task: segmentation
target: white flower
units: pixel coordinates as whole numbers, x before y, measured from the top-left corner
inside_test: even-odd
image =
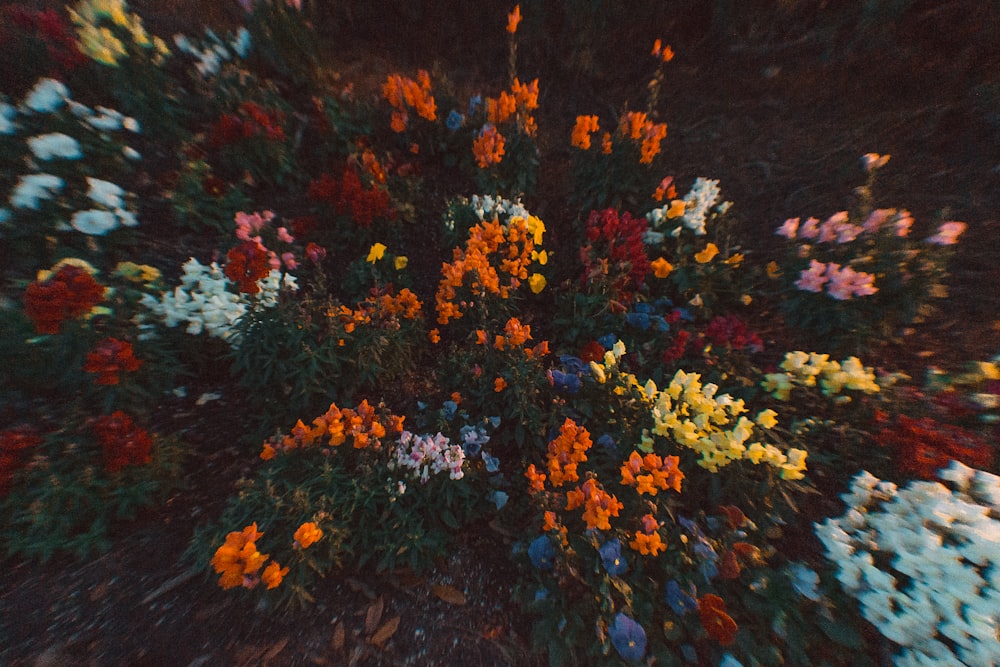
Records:
[[[141,159],[141,154],[134,149],[128,146],[123,146],[122,151],[123,156],[130,160],[135,161]]]
[[[118,220],[112,212],[94,209],[83,210],[74,213],[70,221],[71,226],[79,231],[89,235],[98,236],[102,236],[115,229],[119,226]]]
[[[63,83],[50,78],[42,78],[35,85],[25,98],[24,105],[29,109],[38,113],[47,113],[57,110],[69,99],[69,91]]]
[[[111,182],[91,177],[87,177],[88,189],[88,197],[95,203],[110,209],[121,208],[124,204],[124,200],[125,190],[119,186]]]
[[[233,49],[240,58],[246,58],[247,55],[251,46],[251,37],[249,32],[245,27],[241,27],[237,32],[235,38],[230,44]]]
[[[93,116],[86,118],[86,122],[96,129],[104,131],[116,131],[122,128],[122,123],[124,116],[121,112],[101,106],[97,106],[96,110],[100,115]]]
[[[13,208],[25,208],[37,210],[41,200],[51,199],[53,195],[61,192],[65,184],[62,179],[54,175],[41,173],[21,176],[16,187],[10,197],[10,202]]]
[[[16,130],[16,124],[13,122],[17,115],[17,110],[12,106],[3,102],[0,102],[0,135],[12,135]]]
[[[698,177],[684,200],[685,204],[685,211],[682,217],[683,226],[694,231],[696,236],[706,235],[706,219],[711,207],[715,205],[719,198],[721,191],[716,180]]]
[[[122,126],[126,129],[134,133],[139,133],[141,128],[140,129],[140,125],[136,119],[131,117],[125,117],[122,121]]]

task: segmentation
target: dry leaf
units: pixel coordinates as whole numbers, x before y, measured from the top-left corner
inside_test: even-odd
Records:
[[[440,599],[452,605],[464,605],[466,601],[465,595],[454,587],[449,585],[437,585],[432,588],[432,592]]]
[[[364,631],[367,635],[373,633],[378,626],[381,619],[384,608],[384,599],[380,595],[375,601],[368,606],[365,619]]]
[[[380,647],[394,635],[398,628],[401,618],[401,617],[397,615],[383,624],[370,640],[370,643]]]
[[[332,649],[336,652],[340,652],[345,646],[346,634],[344,623],[342,620],[335,625],[331,642]]]

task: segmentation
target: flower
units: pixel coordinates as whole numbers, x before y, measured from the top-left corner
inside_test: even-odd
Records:
[[[261,580],[266,586],[268,590],[274,589],[280,584],[284,577],[289,571],[288,567],[281,568],[280,564],[276,562],[271,562],[264,570],[261,576]]]
[[[366,262],[374,264],[377,261],[382,259],[385,253],[387,246],[379,242],[372,245],[366,258]]]
[[[119,221],[113,212],[96,209],[87,209],[89,210],[76,211],[70,219],[70,225],[75,229],[83,233],[93,236],[103,236],[115,229],[119,226]]]
[[[20,176],[19,180],[9,199],[11,206],[16,209],[24,208],[38,210],[40,201],[51,199],[54,195],[60,193],[66,183],[60,178],[50,174],[39,173]]]
[[[56,334],[65,320],[76,318],[87,313],[104,299],[105,288],[95,281],[86,270],[77,266],[67,264],[44,280],[37,281],[29,285],[24,294],[24,313],[33,321],[37,333]]]
[[[76,139],[62,133],[49,133],[28,138],[27,142],[31,151],[38,160],[46,161],[56,158],[72,160],[82,158],[83,154]]]
[[[784,223],[776,232],[777,235],[782,236],[788,239],[795,239],[801,218],[789,218]]]
[[[33,87],[24,100],[24,106],[33,111],[40,113],[49,113],[61,107],[69,97],[69,91],[63,83],[50,78],[42,78]]]
[[[556,554],[555,549],[551,541],[547,535],[541,535],[534,539],[529,546],[527,552],[532,565],[539,570],[549,570],[554,567]]]
[[[221,576],[219,582],[220,587],[227,590],[239,586],[250,588],[257,583],[251,579],[260,569],[268,557],[257,550],[256,543],[264,534],[257,530],[257,525],[255,521],[240,531],[233,531],[226,536],[225,543],[217,549],[211,561],[213,567]],[[275,572],[268,576],[273,581]]]
[[[959,236],[967,229],[967,224],[963,222],[952,221],[943,223],[939,228],[936,234],[926,239],[927,243],[938,245],[953,245],[957,243]]]
[[[664,258],[662,256],[650,263],[650,266],[653,270],[655,277],[661,279],[667,278],[673,270],[673,266]]]
[[[322,538],[323,534],[322,530],[318,528],[317,524],[313,522],[306,522],[299,526],[293,536],[294,541],[300,548],[305,549],[307,548]]]
[[[889,155],[881,155],[872,152],[864,155],[861,159],[864,170],[870,173],[884,166],[889,160],[891,156]]]
[[[591,146],[591,134],[600,130],[598,117],[593,115],[578,115],[572,132],[571,145],[582,150],[588,150]]]
[[[734,641],[738,627],[734,620],[725,612],[725,602],[719,597],[713,594],[707,594],[697,601],[697,608],[702,624],[710,638],[714,639],[723,645],[731,645]]]
[[[487,123],[479,133],[473,144],[473,150],[478,166],[483,169],[487,168],[491,165],[500,163],[505,152],[505,142],[504,138],[497,130],[495,126]]]
[[[679,584],[676,580],[670,580],[666,586],[666,602],[677,615],[684,616],[689,612],[697,609],[698,602],[694,597],[682,590]]]
[[[693,256],[697,262],[702,264],[710,262],[719,252],[718,247],[713,243],[708,243],[704,249]]]
[[[102,447],[105,471],[115,473],[129,466],[141,466],[151,462],[152,439],[147,431],[137,426],[129,415],[120,410],[108,415],[104,415],[98,418],[94,426],[94,430]]]
[[[605,542],[599,549],[599,553],[602,559],[602,563],[610,576],[619,576],[627,571],[628,566],[622,555],[621,548],[621,543],[618,538],[614,538]]]
[[[507,386],[506,380],[502,377],[497,377],[494,381],[494,391],[497,393],[502,392]]]
[[[519,24],[522,18],[519,4],[514,7],[513,11],[508,14],[508,21],[506,31],[512,35],[516,33]]]
[[[608,630],[608,633],[616,650],[623,659],[630,662],[639,662],[646,654],[646,634],[641,625],[624,613],[618,612]]]
[[[541,273],[533,273],[529,278],[528,282],[530,290],[535,294],[539,293],[544,289],[547,284],[546,278]]]
[[[394,268],[398,271],[405,269],[408,264],[408,256],[397,256],[394,260]]]
[[[823,285],[830,279],[825,275],[827,265],[812,258],[808,269],[801,271],[799,279],[794,284],[798,289],[811,292],[818,293],[823,291]]]
[[[133,349],[131,343],[112,338],[106,338],[96,344],[94,350],[88,353],[83,367],[86,372],[98,374],[94,384],[101,385],[119,385],[119,372],[125,371],[130,372],[138,370],[142,362],[134,356]]]

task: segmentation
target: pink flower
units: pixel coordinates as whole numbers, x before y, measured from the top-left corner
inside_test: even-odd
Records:
[[[822,292],[824,284],[828,281],[828,277],[824,276],[826,269],[826,265],[814,259],[811,259],[809,269],[801,271],[799,280],[794,283],[799,290],[809,291],[817,293]]]
[[[963,222],[953,221],[942,223],[937,233],[925,240],[928,243],[939,245],[953,245],[958,242],[958,237],[966,230],[967,224]]]
[[[847,300],[855,296],[865,296],[873,294],[878,291],[874,284],[874,276],[868,273],[856,271],[849,266],[841,268],[838,264],[830,263],[827,268],[827,276],[829,277],[828,292],[832,298],[839,300]]]
[[[904,209],[900,210],[895,221],[895,233],[897,237],[903,237],[907,236],[914,221],[909,211]]]
[[[268,250],[268,263],[271,269],[280,270],[281,266],[281,260],[274,251]]]
[[[294,238],[291,236],[286,227],[279,227],[277,230],[277,236],[280,241],[286,243],[290,244],[294,242]]]
[[[863,230],[863,228],[849,223],[845,223],[838,228],[836,242],[839,244],[849,243],[855,240]]]
[[[312,262],[317,264],[325,257],[327,253],[326,249],[311,241],[306,247],[305,252],[307,258]]]
[[[819,220],[813,217],[809,217],[799,230],[798,234],[801,238],[810,239],[815,239],[819,234],[818,226]]]
[[[831,242],[837,239],[838,231],[842,225],[846,224],[848,219],[848,213],[844,210],[833,215],[822,224],[819,229],[819,242]]]
[[[876,153],[866,153],[862,158],[862,165],[866,172],[871,172],[884,166],[890,160],[890,155],[880,155]]]
[[[887,220],[892,216],[896,214],[896,209],[876,209],[869,214],[862,226],[865,232],[872,234],[876,233]]]
[[[789,218],[784,223],[775,233],[788,239],[794,239],[796,235],[799,226],[800,218]]]
[[[284,264],[288,270],[294,270],[298,265],[294,255],[292,252],[286,252],[281,255],[281,259]]]

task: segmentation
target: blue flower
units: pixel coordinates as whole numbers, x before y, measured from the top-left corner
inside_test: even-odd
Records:
[[[616,335],[612,333],[609,333],[597,339],[597,342],[603,346],[606,350],[610,349],[614,346],[618,339]]]
[[[819,581],[819,576],[816,572],[799,562],[795,562],[788,566],[788,574],[792,581],[793,588],[801,595],[813,601],[820,601],[821,595],[817,588]]]
[[[707,561],[714,562],[718,559],[718,555],[713,548],[707,541],[700,540],[694,545],[693,549],[694,553]]]
[[[638,313],[651,314],[655,312],[653,304],[645,302],[639,302],[634,305],[634,311]]]
[[[457,411],[458,406],[456,402],[451,400],[447,400],[443,404],[442,412],[445,419],[449,421],[454,417]]]
[[[547,599],[549,596],[549,592],[547,588],[541,587],[536,590],[534,598],[535,601],[539,601]]]
[[[617,613],[609,629],[609,633],[612,643],[619,654],[625,661],[638,662],[645,656],[646,648],[646,634],[641,625],[631,618],[623,613]]]
[[[621,543],[618,537],[605,542],[599,549],[600,554],[604,567],[611,576],[619,576],[623,574],[627,571],[628,567],[626,562],[622,555],[621,547]]]
[[[446,119],[446,127],[449,131],[453,132],[462,127],[465,121],[464,116],[457,111],[452,109]]]
[[[482,96],[478,94],[470,97],[468,108],[468,115],[473,115],[476,111],[482,104]]]
[[[555,563],[555,549],[547,535],[541,535],[531,542],[528,548],[528,554],[533,566],[541,570],[549,570],[553,568]]]
[[[742,663],[738,660],[730,653],[724,653],[718,667],[744,667]]]
[[[650,326],[650,319],[648,314],[643,312],[629,312],[626,316],[626,322],[628,325],[636,327],[646,331]]]
[[[663,316],[654,316],[651,320],[653,324],[655,329],[659,332],[668,332],[671,328]]]
[[[577,394],[580,390],[582,385],[580,377],[575,374],[569,374],[555,369],[550,371],[554,387],[557,391],[561,391],[570,394]]]
[[[509,498],[508,494],[502,491],[498,490],[494,490],[491,495],[490,499],[495,505],[497,510],[502,509],[508,502]]]
[[[666,586],[666,602],[677,615],[683,616],[689,612],[697,609],[697,600],[691,595],[682,590],[679,584],[676,580],[670,580]]]
[[[499,459],[496,457],[494,457],[484,450],[481,455],[483,460],[485,464],[486,471],[489,473],[496,473],[499,469]]]
[[[604,434],[597,439],[596,443],[606,450],[613,452],[617,450],[618,448],[617,444],[613,437],[609,434]]]
[[[587,367],[582,360],[578,357],[570,355],[560,355],[559,358],[560,363],[567,373],[577,374],[583,372]]]

